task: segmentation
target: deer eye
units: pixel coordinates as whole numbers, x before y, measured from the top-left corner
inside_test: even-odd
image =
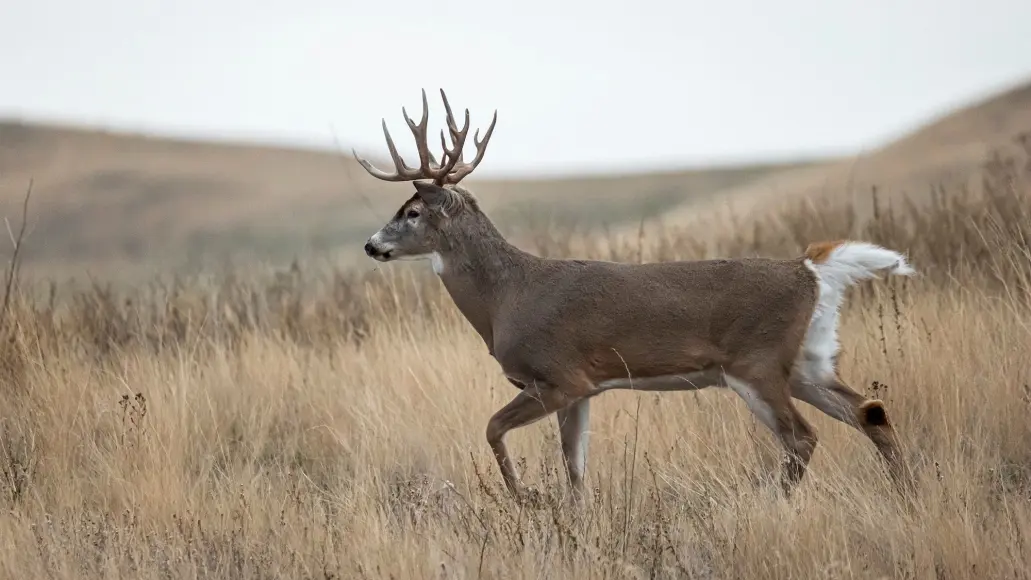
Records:
[[[412,219],[418,218],[420,214],[417,210],[412,209],[407,211],[406,216],[407,218]]]

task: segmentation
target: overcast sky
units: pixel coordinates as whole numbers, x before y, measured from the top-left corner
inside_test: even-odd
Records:
[[[440,128],[438,87],[444,86],[454,107],[471,109],[474,125],[486,125],[494,108],[499,110],[498,127],[480,174],[548,173],[589,170],[606,171],[856,151],[876,145],[947,109],[1031,77],[1031,3],[1027,0],[592,0],[525,0],[510,2],[427,0],[172,0],[9,0],[0,9],[0,116],[75,122],[179,135],[287,142],[320,147],[384,151],[379,119],[385,116],[404,153],[413,151],[400,111],[403,104],[412,116],[419,114],[421,86],[428,89],[434,128]]]

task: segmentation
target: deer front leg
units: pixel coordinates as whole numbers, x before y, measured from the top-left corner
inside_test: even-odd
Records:
[[[563,457],[567,470],[568,478],[574,494],[578,499],[583,491],[589,438],[587,432],[589,425],[590,400],[585,398],[572,404],[557,412]]]
[[[506,486],[510,492],[518,495],[523,491],[517,472],[505,445],[504,436],[513,429],[531,424],[569,405],[571,400],[567,394],[548,384],[535,383],[527,386],[511,401],[492,416],[487,425],[486,437],[496,459]]]

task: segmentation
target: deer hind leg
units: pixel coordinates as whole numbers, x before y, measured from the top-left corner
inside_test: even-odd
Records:
[[[817,436],[811,427],[791,401],[787,378],[780,373],[766,373],[762,374],[745,372],[726,375],[726,382],[746,403],[755,416],[775,434],[787,452],[781,483],[785,494],[789,495],[805,474],[809,463],[817,445]]]
[[[563,456],[570,484],[575,496],[579,498],[583,490],[589,439],[587,431],[589,426],[590,399],[582,399],[557,412],[561,443]]]
[[[823,380],[813,380],[807,377],[793,377],[791,384],[792,396],[813,406],[829,416],[861,431],[871,440],[887,464],[891,477],[898,483],[904,483],[907,472],[895,430],[888,417],[882,401],[865,397],[852,389],[836,376]]]
[[[489,421],[486,430],[486,436],[500,469],[504,482],[509,491],[517,495],[523,492],[517,471],[507,449],[504,439],[506,434],[513,429],[529,425],[571,404],[571,396],[549,384],[534,383],[528,385],[511,401],[494,414]]]

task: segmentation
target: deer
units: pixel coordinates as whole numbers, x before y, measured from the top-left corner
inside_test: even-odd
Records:
[[[505,442],[506,433],[556,414],[563,462],[574,497],[582,497],[587,466],[590,401],[603,392],[617,390],[665,392],[728,388],[739,396],[753,415],[777,438],[785,453],[780,476],[781,489],[789,495],[803,478],[817,445],[817,434],[792,401],[799,400],[862,432],[876,447],[891,477],[901,482],[906,472],[897,433],[881,400],[868,398],[848,386],[839,374],[839,311],[849,287],[885,275],[915,275],[904,254],[871,243],[851,240],[812,242],[800,256],[788,259],[752,257],[636,263],[539,257],[511,245],[484,212],[473,192],[459,184],[481,164],[497,121],[497,109],[482,139],[478,128],[474,136],[475,158],[466,163],[463,151],[470,126],[470,110],[459,128],[444,90],[440,89],[451,146],[441,129],[442,156],[438,162],[427,141],[428,103],[423,88],[421,120],[417,123],[401,110],[416,142],[419,167],[409,167],[398,153],[384,118],[382,128],[395,171],[381,171],[352,149],[355,159],[372,177],[389,182],[412,182],[415,191],[364,245],[366,255],[379,262],[427,259],[457,308],[485,344],[509,383],[520,390],[486,422],[486,438],[508,491],[520,498],[538,492],[522,483]]]

